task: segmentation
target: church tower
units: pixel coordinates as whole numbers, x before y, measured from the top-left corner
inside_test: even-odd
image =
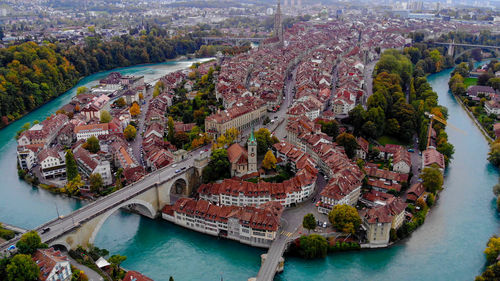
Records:
[[[275,13],[274,24],[274,36],[277,37],[278,37],[280,45],[283,46],[283,40],[284,42],[283,33],[283,28],[282,15],[280,5],[280,0],[277,0],[277,8]]]
[[[258,172],[257,171],[257,142],[254,136],[254,134],[253,127],[251,133],[249,140],[248,138],[248,173]]]

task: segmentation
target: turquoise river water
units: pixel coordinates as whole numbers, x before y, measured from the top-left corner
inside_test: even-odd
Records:
[[[465,131],[466,135],[449,129],[449,141],[454,144],[456,150],[453,161],[446,173],[445,188],[438,203],[432,210],[424,225],[405,241],[388,249],[345,253],[330,255],[325,259],[310,261],[294,258],[287,258],[284,272],[275,279],[291,281],[300,280],[471,280],[482,271],[485,263],[483,252],[486,242],[491,235],[498,233],[500,220],[495,209],[495,203],[491,188],[498,180],[498,170],[487,162],[488,143],[449,92],[447,84],[451,69],[429,76],[429,81],[439,96],[440,103],[449,108],[449,122]],[[159,220],[152,220],[124,212],[119,212],[110,217],[98,234],[95,245],[128,257],[123,264],[125,268],[137,270],[156,280],[167,280],[171,274],[177,280],[236,280],[243,280],[256,275],[260,265],[260,255],[264,250],[248,247],[232,241],[222,240],[193,232]],[[0,131],[0,221],[27,228],[35,227],[57,216],[57,210],[63,215],[82,206],[83,202],[51,194],[43,190],[31,187],[18,179],[16,169],[16,143],[13,137],[24,123],[44,119],[70,100],[80,85],[91,86],[110,72],[102,72],[82,79],[77,86],[61,96]],[[116,69],[124,74],[145,75],[146,81],[151,81],[169,72],[188,67],[194,61],[181,61]]]

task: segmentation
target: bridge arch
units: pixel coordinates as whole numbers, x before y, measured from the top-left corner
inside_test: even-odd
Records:
[[[98,233],[103,225],[110,216],[120,209],[124,207],[132,207],[132,209],[149,218],[153,219],[157,216],[157,211],[151,203],[138,199],[134,198],[124,202],[112,209],[107,212],[102,216],[97,224],[93,230],[88,242],[90,244],[94,244],[95,239]]]
[[[71,248],[71,247],[66,241],[62,240],[57,240],[49,244],[49,247],[51,247],[55,249],[56,250],[60,250],[64,252],[68,252]]]
[[[170,193],[176,195],[189,195],[187,194],[188,190],[188,183],[183,177],[176,179],[172,184],[170,188]]]
[[[482,47],[477,47],[473,48],[469,48],[462,51],[454,56],[454,59],[455,61],[465,54],[467,53],[471,53],[474,50],[478,50],[478,49],[482,51],[482,50],[486,50],[491,51],[497,56],[499,56],[500,54],[499,50],[494,48]]]

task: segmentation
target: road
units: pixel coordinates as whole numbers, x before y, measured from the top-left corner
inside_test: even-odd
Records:
[[[320,193],[326,185],[327,183],[322,174],[318,174],[318,178],[316,182],[316,187],[312,195],[305,201],[294,207],[285,209],[282,215],[281,222],[281,227],[278,231],[278,235],[271,245],[268,251],[266,261],[261,267],[257,276],[257,280],[268,281],[273,280],[280,258],[282,257],[288,242],[292,241],[301,235],[299,228],[301,227],[303,218],[306,214],[311,213],[315,214],[315,218],[321,221],[327,221],[327,216],[323,214],[318,213],[315,204],[316,200],[312,200],[309,198],[318,198]]]
[[[107,211],[116,206],[117,206],[131,198],[146,191],[159,182],[163,182],[183,173],[175,173],[176,170],[184,168],[188,169],[194,165],[194,158],[193,156],[176,163],[176,167],[167,166],[151,173],[139,181],[131,185],[125,187],[107,196],[101,198],[71,213],[66,216],[57,218],[35,229],[40,235],[42,242],[46,243],[52,241],[76,228],[81,224],[93,217],[97,216],[101,213]],[[9,246],[14,245],[18,242],[20,237],[17,237],[0,245],[0,253],[6,253]],[[205,148],[201,148],[192,152],[191,155],[195,155]],[[50,227],[50,230],[42,234],[42,230]]]
[[[364,69],[364,80],[366,88],[365,91],[365,96],[364,94],[361,103],[362,101],[362,106],[366,109],[367,104],[367,100],[373,93],[372,89],[373,85],[373,78],[372,76],[374,68],[378,60],[374,60],[366,65]]]
[[[146,88],[144,98],[145,104],[141,104],[141,112],[138,118],[138,122],[137,133],[136,138],[130,144],[135,158],[139,163],[140,165],[144,166],[143,158],[141,154],[141,150],[142,146],[143,136],[142,134],[145,128],[145,118],[149,104],[152,98],[154,87]]]
[[[274,131],[274,134],[279,138],[277,139],[283,140],[286,135],[286,129],[285,131],[286,123],[286,114],[289,108],[293,102],[295,82],[296,72],[296,68],[292,71],[290,76],[286,78],[284,89],[284,100],[283,100],[279,110],[275,112],[268,113],[268,117],[272,120],[276,120],[272,123],[268,123],[265,127],[262,123],[256,125],[254,128],[255,131],[261,128],[267,128],[271,131],[276,127],[276,123],[280,125]],[[250,128],[240,132],[240,144],[244,145],[247,139],[246,136],[250,135],[251,128]]]
[[[79,263],[75,260],[72,258],[66,253],[66,255],[68,258],[71,264],[72,265],[85,273],[86,276],[87,274],[88,280],[89,281],[101,281],[105,279],[98,274],[98,273],[91,269],[86,266]]]

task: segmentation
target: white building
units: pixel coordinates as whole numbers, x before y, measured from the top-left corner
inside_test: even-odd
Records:
[[[218,206],[204,200],[196,200],[189,198],[181,198],[173,205],[168,205],[163,208],[162,213],[162,218],[184,227],[203,233],[235,240],[252,246],[268,248],[276,237],[280,222],[281,214],[284,208],[275,202],[272,202],[256,207]]]
[[[64,176],[66,174],[65,155],[65,151],[58,151],[54,148],[46,148],[41,151],[38,155],[38,162],[40,165],[41,173],[44,178],[51,178],[60,176]]]
[[[21,168],[22,169],[27,170],[31,170],[34,165],[36,164],[37,160],[37,155],[38,151],[44,146],[38,145],[27,145],[23,146],[18,146],[17,149],[17,155],[18,163]]]
[[[100,159],[97,155],[93,155],[85,149],[78,147],[74,152],[74,156],[77,163],[79,169],[86,177],[90,177],[91,174],[100,174],[103,181],[104,185],[111,185],[113,180],[112,176],[110,163],[109,161]]]
[[[38,249],[33,255],[33,259],[36,264],[40,269],[40,275],[38,280],[45,281],[67,281],[71,280],[72,275],[71,266],[67,256],[63,255],[60,251],[56,251],[52,248],[48,249]]]
[[[77,140],[85,140],[93,136],[97,137],[101,135],[107,135],[109,132],[108,128],[110,123],[105,123],[103,124],[96,124],[77,126],[74,128],[74,132],[77,136]]]
[[[219,183],[214,183],[204,184],[199,187],[198,192],[201,199],[206,200],[218,205],[235,206],[257,206],[271,201],[280,203],[283,207],[289,207],[293,205],[304,201],[312,194],[315,188],[316,180],[316,176],[304,170],[297,174],[294,178],[287,180],[282,183],[270,183],[262,181],[258,183],[254,183],[231,179],[227,179]]]

